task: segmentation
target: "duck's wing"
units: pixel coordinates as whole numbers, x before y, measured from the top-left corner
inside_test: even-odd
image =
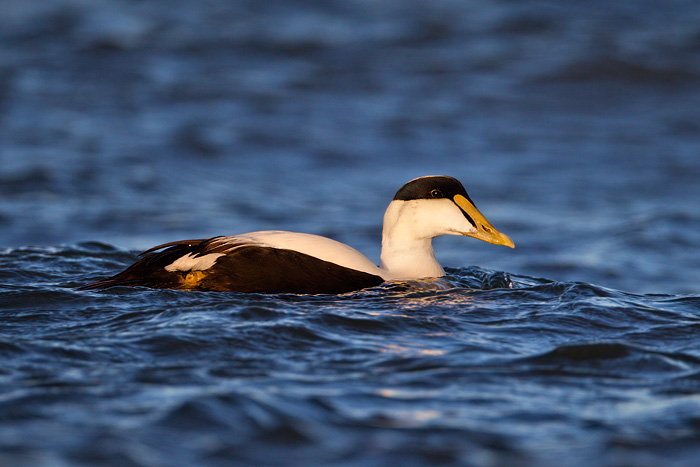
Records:
[[[187,240],[167,243],[150,249],[142,253],[143,257],[124,271],[112,277],[87,284],[82,289],[98,289],[116,286],[138,286],[193,290],[315,294],[324,293],[343,293],[378,285],[384,281],[380,276],[341,265],[312,256],[303,252],[263,244],[249,236],[214,237],[202,240]]]
[[[82,286],[80,290],[102,289],[117,286],[141,286],[157,288],[180,288],[182,284],[182,274],[175,274],[166,268],[172,264],[184,258],[189,258],[206,256],[212,241],[219,237],[209,239],[187,240],[172,242],[156,246],[139,254],[140,259],[122,272],[111,277],[95,281]]]

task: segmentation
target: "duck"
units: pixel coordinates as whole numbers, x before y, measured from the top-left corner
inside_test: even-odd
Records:
[[[103,289],[116,286],[203,291],[227,291],[249,293],[342,294],[376,286],[388,281],[406,281],[441,277],[446,274],[433,253],[432,238],[444,235],[468,236],[493,244],[514,248],[514,241],[496,229],[477,208],[460,181],[452,177],[441,175],[419,177],[408,182],[399,189],[384,213],[380,261],[379,266],[352,247],[327,237],[306,233],[270,230],[192,240],[181,240],[158,245],[140,254],[136,262],[116,275],[91,282],[80,288],[84,290]]]

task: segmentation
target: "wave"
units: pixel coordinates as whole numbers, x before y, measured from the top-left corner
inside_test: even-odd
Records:
[[[528,465],[552,459],[534,446],[560,432],[577,439],[609,439],[611,432],[619,444],[649,440],[690,429],[697,423],[693,416],[678,416],[673,401],[696,393],[700,384],[700,353],[695,342],[700,323],[700,297],[693,295],[638,295],[582,282],[561,282],[475,267],[449,269],[445,279],[391,283],[349,294],[308,296],[188,292],[119,287],[97,292],[77,292],[74,287],[107,268],[120,268],[132,260],[133,253],[96,242],[48,248],[19,248],[0,251],[3,284],[0,288],[0,354],[5,358],[1,375],[6,390],[0,401],[3,433],[21,433],[24,448],[33,452],[44,445],[60,461],[104,460],[117,440],[125,447],[119,459],[138,465],[150,465],[142,447],[158,458],[174,453],[185,462],[201,464],[216,459],[269,464],[279,456],[301,462],[312,451],[329,464],[340,459],[370,460],[358,448],[368,436],[388,436],[372,457],[388,460],[475,460],[475,451],[514,465]],[[64,438],[93,440],[76,444],[77,451],[56,441]],[[644,425],[629,435],[639,418]],[[455,446],[449,439],[470,440]],[[0,446],[7,446],[7,438],[0,434]]]

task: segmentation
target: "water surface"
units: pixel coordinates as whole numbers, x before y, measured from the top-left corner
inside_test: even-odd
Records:
[[[693,1],[541,2],[186,2],[76,1],[0,2],[0,336],[0,465],[545,465],[694,465],[700,451],[699,361],[700,179],[700,7]],[[457,237],[435,239],[436,255],[449,273],[444,280],[389,284],[342,296],[253,295],[126,289],[79,293],[74,287],[127,267],[139,251],[167,241],[279,228],[325,235],[346,242],[378,261],[382,212],[398,188],[413,177],[445,173],[461,180],[481,211],[516,243],[515,250]]]

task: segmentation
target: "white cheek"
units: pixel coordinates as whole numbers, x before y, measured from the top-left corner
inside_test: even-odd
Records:
[[[418,212],[415,213],[415,224],[417,229],[420,229],[421,236],[427,238],[431,238],[442,235],[462,235],[466,233],[471,233],[476,230],[466,218],[460,209],[450,200],[443,199],[439,200],[431,200],[418,204],[414,206]]]
[[[444,210],[446,210],[443,227],[447,229],[447,234],[456,235],[463,235],[467,233],[472,233],[476,231],[476,228],[469,222],[460,208],[450,201]]]

